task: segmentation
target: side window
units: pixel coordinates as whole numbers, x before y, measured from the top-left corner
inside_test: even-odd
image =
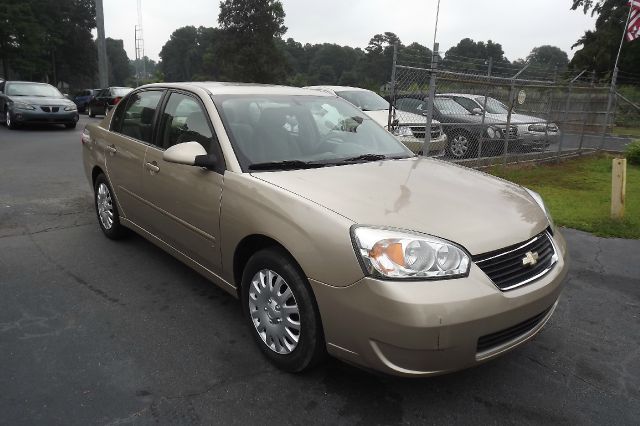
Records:
[[[110,125],[110,130],[116,132],[121,132],[122,125],[123,121],[124,113],[127,103],[128,103],[126,98],[118,103],[114,112]]]
[[[154,116],[163,92],[155,90],[156,91],[145,91],[132,94],[129,98],[121,118],[120,133],[144,142],[150,143],[152,139]]]
[[[162,115],[160,137],[157,144],[160,148],[165,149],[177,144],[187,142],[198,142],[210,153],[217,154],[216,150],[211,147],[217,145],[212,131],[209,126],[207,116],[198,101],[193,97],[179,93],[172,93],[169,98]]]
[[[476,102],[470,99],[462,97],[455,97],[454,100],[470,112],[472,112],[474,108],[479,108],[479,107],[476,103]]]

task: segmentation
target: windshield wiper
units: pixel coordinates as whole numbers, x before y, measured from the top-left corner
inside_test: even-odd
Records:
[[[299,160],[286,160],[284,161],[275,161],[271,162],[255,163],[248,166],[249,170],[284,170],[301,169],[305,169],[325,167],[327,164],[323,163],[311,162],[307,162]]]
[[[364,154],[359,156],[351,157],[340,160],[340,163],[346,163],[364,161],[376,161],[383,160],[389,158],[391,158],[387,156],[382,154]]]

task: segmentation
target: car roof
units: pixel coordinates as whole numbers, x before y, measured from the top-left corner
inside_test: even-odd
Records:
[[[370,92],[370,90],[357,87],[347,86],[341,86],[321,85],[318,85],[314,86],[308,86],[304,87],[307,89],[320,90],[329,90],[334,92],[347,90],[350,91],[357,91]]]
[[[451,97],[455,96],[458,97],[473,98],[480,97],[484,97],[484,95],[465,94],[459,93],[440,93],[442,94],[437,94],[436,97],[440,96],[441,97]]]
[[[7,80],[6,83],[20,83],[37,84],[53,86],[51,84],[43,82],[24,81],[14,80]]]
[[[156,83],[143,86],[141,88],[148,88],[157,87],[183,89],[187,90],[195,88],[203,89],[208,91],[213,95],[286,95],[301,96],[305,95],[322,96],[333,96],[329,94],[297,87],[264,84],[252,83],[212,82],[182,82],[178,83]]]

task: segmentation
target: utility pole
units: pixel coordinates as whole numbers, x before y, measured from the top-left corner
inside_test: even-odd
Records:
[[[109,86],[108,76],[106,46],[104,25],[103,2],[102,0],[95,0],[97,28],[97,39],[98,61],[98,72],[99,88],[105,88]]]

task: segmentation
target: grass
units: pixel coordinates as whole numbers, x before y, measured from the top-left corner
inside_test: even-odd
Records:
[[[497,166],[491,169],[489,173],[528,187],[541,194],[557,225],[583,230],[601,236],[640,239],[640,166],[627,165],[627,171],[625,217],[621,220],[610,219],[611,173],[613,155],[602,155],[600,156],[588,156],[566,161],[559,164],[547,164],[531,166]]]
[[[621,127],[615,126],[613,129],[613,134],[619,136],[629,136],[636,137],[640,138],[640,127]]]

